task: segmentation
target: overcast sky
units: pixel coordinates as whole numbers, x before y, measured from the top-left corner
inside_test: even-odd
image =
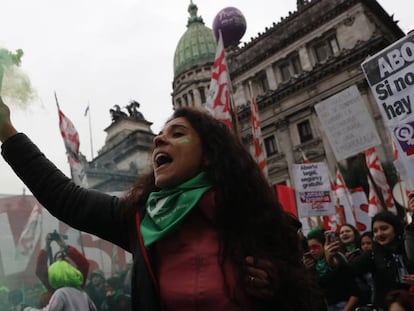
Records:
[[[94,155],[103,146],[106,135],[104,130],[111,122],[109,111],[115,104],[126,106],[132,98],[142,104],[140,110],[148,120],[154,122],[153,131],[158,132],[165,120],[172,112],[171,98],[173,74],[173,56],[178,41],[186,29],[189,0],[160,0],[156,1],[128,0],[73,0],[69,1],[51,0],[1,0],[0,47],[14,51],[20,48],[24,51],[21,68],[29,77],[38,97],[25,107],[11,105],[13,120],[17,129],[28,134],[48,157],[68,175],[69,170],[64,147],[58,128],[58,118],[53,94],[56,90],[62,111],[72,120],[80,135],[81,151],[90,161],[91,152],[89,124],[84,112],[89,102],[91,112],[92,136]],[[211,28],[214,17],[222,9],[228,6],[235,6],[241,10],[247,21],[247,31],[241,42],[247,42],[268,27],[295,10],[297,0],[245,0],[231,1],[193,0],[206,25]],[[414,28],[412,13],[414,9],[414,0],[380,0],[381,5],[399,21],[399,26],[406,32]],[[0,158],[0,194],[21,194],[24,187],[4,161]]]

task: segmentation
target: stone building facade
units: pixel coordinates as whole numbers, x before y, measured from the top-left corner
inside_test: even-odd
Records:
[[[291,168],[293,163],[302,163],[304,153],[310,161],[327,163],[332,174],[335,170],[336,161],[326,135],[322,129],[314,108],[316,104],[351,86],[356,85],[377,128],[382,144],[376,148],[382,162],[392,160],[392,146],[374,99],[363,75],[360,65],[368,57],[405,35],[393,19],[375,0],[314,0],[310,1],[298,0],[296,11],[270,26],[242,46],[228,48],[226,55],[232,81],[234,101],[237,107],[242,139],[247,148],[251,148],[252,136],[250,121],[250,101],[253,95],[257,99],[269,172],[269,177],[272,184],[282,183],[291,184]],[[173,95],[174,106],[179,108],[177,94],[174,90]],[[173,86],[180,90],[180,80],[175,76]],[[191,74],[185,84],[187,88],[191,88]],[[249,84],[252,85],[253,94],[250,93]],[[191,71],[195,72],[197,67],[192,67]],[[186,71],[179,74],[184,77]]]
[[[85,163],[85,170],[87,177],[89,188],[95,189],[107,192],[125,192],[137,178],[148,171],[151,158],[152,143],[155,135],[151,129],[152,123],[146,120],[139,110],[139,103],[132,101],[127,107],[127,112],[123,111],[117,104],[110,111],[112,122],[105,130],[107,134],[104,146],[98,152],[98,154],[92,161]]]

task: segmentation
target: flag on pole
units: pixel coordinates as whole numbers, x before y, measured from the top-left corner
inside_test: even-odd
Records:
[[[256,101],[254,97],[252,97],[251,104],[251,122],[253,138],[254,152],[254,157],[257,163],[261,169],[265,177],[268,178],[268,172],[266,158],[264,151],[263,145],[263,141],[261,131],[258,107]]]
[[[233,130],[233,127],[230,98],[230,83],[228,68],[226,63],[224,47],[221,31],[219,33],[219,39],[215,59],[212,71],[212,76],[210,84],[206,106],[207,110],[217,119],[226,124],[229,128]]]
[[[85,118],[88,114],[90,108],[89,105],[89,103],[85,110],[84,114]]]
[[[345,219],[345,222],[352,225],[356,228],[356,221],[355,217],[354,206],[350,192],[346,185],[343,177],[338,168],[336,174],[336,179],[335,192],[341,206],[343,206]]]
[[[366,164],[372,177],[373,181],[380,190],[383,198],[386,209],[394,213],[397,213],[397,211],[393,200],[392,193],[385,176],[382,166],[376,152],[375,146],[365,151]],[[369,213],[371,217],[380,210],[379,205],[377,205],[377,211],[375,211],[373,204],[376,203],[380,203],[377,194],[375,194],[375,198],[376,202],[374,200],[375,185],[373,185],[371,180],[368,177],[370,190],[369,201],[370,212]],[[372,195],[370,194],[372,190]]]
[[[64,113],[60,109],[57,97],[55,92],[55,97],[58,110],[59,118],[59,126],[61,135],[63,139],[71,170],[72,178],[75,183],[82,186],[87,187],[88,185],[85,172],[82,163],[80,162],[79,151],[80,142],[78,133],[70,119],[66,117]]]
[[[17,244],[16,249],[15,257],[16,267],[18,271],[24,271],[26,268],[29,262],[38,242],[39,242],[42,232],[42,211],[41,207],[37,204],[35,204],[32,210],[29,218],[21,234]]]

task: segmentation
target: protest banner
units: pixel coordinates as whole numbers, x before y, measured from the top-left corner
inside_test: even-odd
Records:
[[[363,71],[377,103],[385,124],[389,130],[399,154],[401,163],[407,172],[414,172],[414,81],[414,33],[411,33],[369,58],[361,64]],[[406,179],[410,189],[413,189],[414,183],[414,174],[407,174]]]
[[[312,163],[294,164],[292,168],[293,174],[293,178],[296,190],[296,200],[299,217],[307,217],[314,216],[331,215],[335,213],[334,204],[329,177],[328,168],[325,163],[317,162],[319,163]]]
[[[375,126],[362,98],[356,86],[354,85],[338,93],[315,105],[315,109],[319,119],[329,141],[337,161],[340,161],[364,151],[369,148],[380,144],[381,142]]]

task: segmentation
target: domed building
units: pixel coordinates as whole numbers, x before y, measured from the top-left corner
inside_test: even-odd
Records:
[[[205,104],[209,85],[211,78],[211,68],[214,61],[217,46],[215,37],[212,29],[206,27],[201,16],[197,15],[198,7],[191,1],[188,10],[190,17],[188,18],[187,29],[180,39],[175,50],[174,61],[174,68],[173,91],[172,95],[173,103],[173,108],[192,106],[201,106]]]

